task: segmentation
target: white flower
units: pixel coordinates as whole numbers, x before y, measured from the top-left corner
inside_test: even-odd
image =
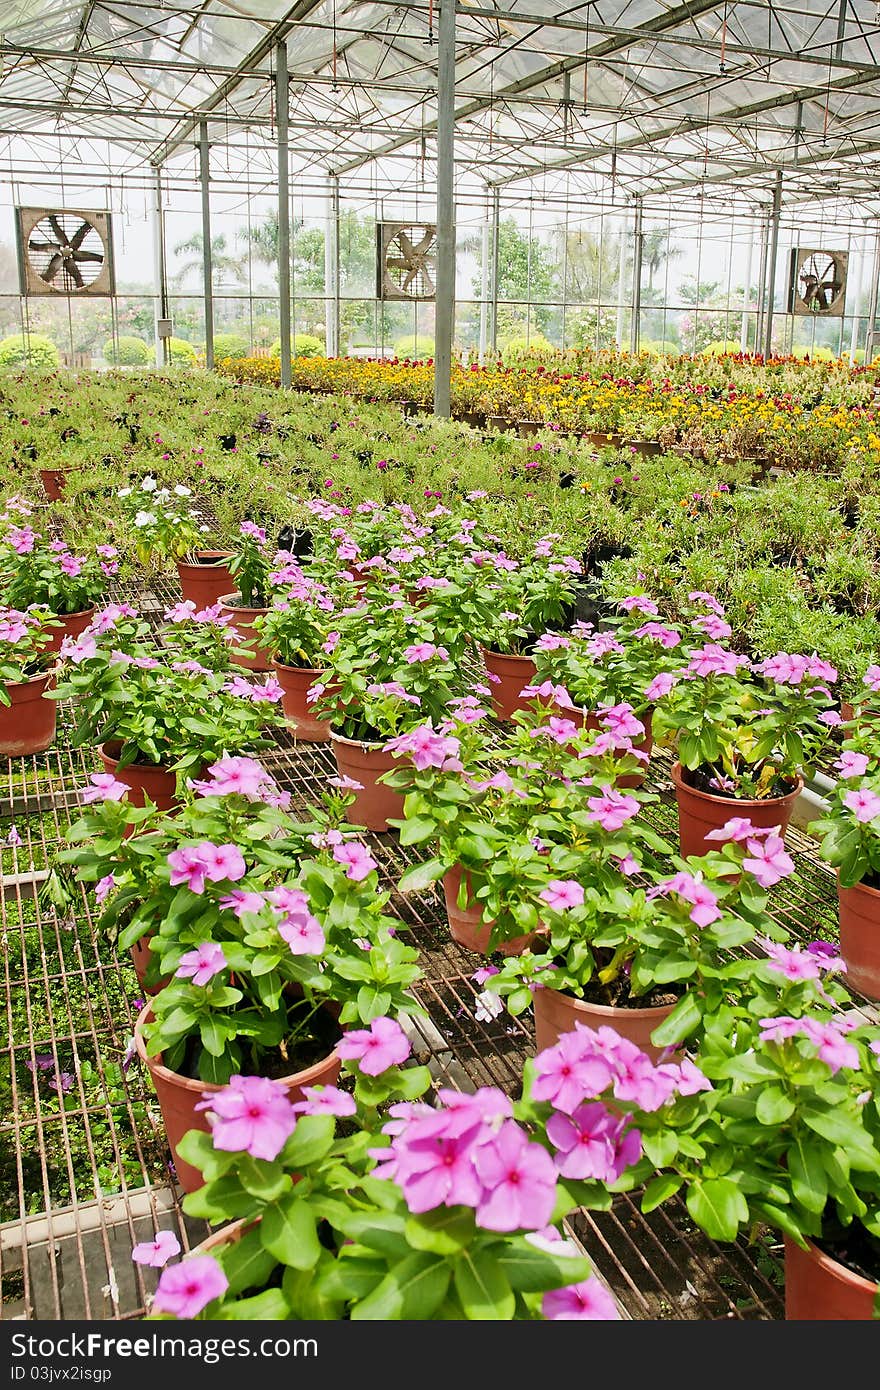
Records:
[[[474,1017],[476,1021],[490,1022],[501,1014],[504,1010],[504,1004],[502,998],[492,990],[486,990],[477,996]]]
[[[174,487],[174,493],[180,497],[191,496],[191,489],[179,484]]]
[[[136,527],[141,528],[155,523],[157,519],[155,513],[144,511],[139,511],[136,515],[133,523]]]
[[[130,496],[132,492],[132,488],[122,488],[117,491],[117,496],[121,498]]]
[[[151,475],[147,475],[143,480],[141,484],[141,490],[148,492],[156,491],[157,485],[156,479]]]

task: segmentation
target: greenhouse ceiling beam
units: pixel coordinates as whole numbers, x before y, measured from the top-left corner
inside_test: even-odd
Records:
[[[774,176],[781,170],[789,178],[795,178],[804,167],[825,163],[835,164],[839,161],[880,153],[880,141],[870,141],[852,145],[850,149],[824,150],[799,156],[797,164],[790,163],[781,165],[771,161],[758,161],[750,164],[732,165],[722,173],[670,181],[664,184],[656,185],[650,189],[650,196],[660,196],[706,184],[717,185],[740,180],[745,177],[758,176]],[[841,178],[851,171],[840,169]],[[838,190],[834,189],[833,196],[837,196]],[[870,175],[876,181],[877,175]]]
[[[613,143],[607,141],[576,152],[566,159],[546,167],[542,172],[550,174],[565,171],[595,159],[655,145],[663,141],[701,130],[724,129],[767,111],[782,109],[805,101],[827,98],[830,94],[859,87],[870,81],[876,82],[876,72],[873,80],[860,73],[855,73],[818,86],[814,85],[794,89],[745,105],[726,109],[708,119],[704,116],[684,116],[662,128]],[[519,177],[531,177],[531,174],[509,176],[503,183],[515,182]]]
[[[235,73],[220,84],[203,108],[203,112],[210,112],[223,103],[238,87],[242,82],[255,75],[253,70],[280,42],[284,41],[293,29],[321,4],[324,0],[298,0],[288,8],[283,17],[269,28],[261,39],[244,58]],[[200,116],[185,120],[182,130],[175,136],[166,138],[150,157],[150,164],[162,164],[187,142],[198,125]]]
[[[517,96],[583,67],[583,55],[560,60],[501,88],[492,96],[467,102],[454,112],[455,123],[503,102],[508,95]],[[688,19],[692,19],[721,7],[726,0],[691,0],[662,15],[657,16],[638,29],[642,38],[650,39]],[[408,143],[408,137],[396,137],[370,154],[350,160],[334,171],[340,175],[353,172],[366,163],[394,153]],[[591,56],[591,62],[619,52],[628,45],[628,40],[607,39]],[[436,129],[436,119],[426,124],[423,133],[427,134]],[[467,13],[466,6],[461,9],[463,15]]]
[[[676,34],[666,33],[657,41],[663,44],[677,45],[732,57],[757,58],[817,65],[825,70],[838,68],[877,75],[877,64],[844,59],[838,51],[839,39],[829,40],[827,48],[835,47],[835,57],[826,53],[739,44],[735,42],[704,38],[697,34]],[[573,20],[563,16],[541,15],[513,12],[502,16],[511,22],[573,31],[589,36],[593,35],[627,40],[626,47],[646,40],[645,33],[636,28]],[[501,17],[498,11],[459,3],[458,14],[497,19]],[[595,55],[591,52],[581,55],[580,62],[583,67],[585,55],[591,63]],[[390,3],[392,0],[377,0],[377,3]]]

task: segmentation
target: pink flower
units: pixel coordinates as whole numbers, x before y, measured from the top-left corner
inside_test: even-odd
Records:
[[[543,1317],[548,1320],[617,1320],[620,1316],[614,1298],[594,1275],[584,1281],[562,1288],[548,1291],[543,1295],[541,1309]]]
[[[539,685],[528,685],[519,692],[521,696],[528,699],[541,699],[551,701],[563,709],[574,709],[575,706],[568,691],[563,685],[554,683],[548,679]]]
[[[716,641],[732,636],[732,629],[727,622],[716,614],[711,614],[697,617],[690,626],[701,631],[707,636]]]
[[[20,527],[13,526],[9,530],[6,538],[16,552],[21,555],[32,553],[36,539],[36,534],[30,526]]]
[[[606,832],[611,833],[618,831],[641,810],[640,802],[635,798],[621,793],[607,785],[600,788],[601,796],[587,798],[587,805],[589,809],[588,819],[597,822]]]
[[[204,986],[216,975],[225,969],[227,964],[223,950],[217,943],[205,942],[183,955],[175,972],[176,977],[184,979],[189,978],[195,985]]]
[[[721,675],[734,675],[740,666],[748,663],[746,658],[726,650],[716,644],[710,643],[701,648],[692,652],[686,668],[688,672],[698,676]]]
[[[869,765],[869,759],[867,755],[848,750],[844,750],[836,761],[834,765],[841,775],[842,779],[865,776]]]
[[[430,642],[424,641],[407,647],[404,652],[404,658],[408,664],[425,663],[430,661],[436,656],[445,661],[449,659],[449,652],[441,646],[437,646]]]
[[[328,1114],[339,1117],[352,1115],[357,1111],[354,1097],[330,1084],[316,1087],[303,1087],[304,1100],[294,1103],[293,1108],[295,1113],[311,1115],[320,1114]]]
[[[644,624],[633,633],[636,638],[645,638],[659,642],[664,649],[671,649],[680,644],[681,637],[675,630],[659,622],[650,621]]]
[[[868,666],[864,674],[863,681],[872,691],[880,693],[880,665],[873,664]]]
[[[783,839],[777,835],[770,835],[762,841],[753,839],[747,841],[748,856],[743,859],[743,868],[752,873],[762,888],[769,888],[794,871],[794,863],[790,856],[785,852]]]
[[[539,899],[554,911],[561,912],[582,906],[584,902],[585,896],[583,887],[576,880],[553,880],[539,893]]]
[[[186,847],[170,853],[167,857],[167,862],[171,871],[169,881],[171,886],[185,884],[192,893],[199,894],[204,892],[206,873],[206,865],[196,848]]]
[[[166,1230],[158,1230],[152,1241],[139,1243],[134,1246],[131,1257],[134,1262],[161,1269],[169,1260],[179,1254],[182,1248],[178,1239],[172,1231]]]
[[[462,766],[458,757],[460,750],[460,743],[457,738],[437,733],[430,722],[388,741],[386,747],[395,754],[405,754],[409,756],[417,770],[422,771],[432,767],[445,771],[462,771]]]
[[[216,1260],[210,1256],[193,1256],[179,1264],[167,1267],[161,1275],[153,1301],[153,1309],[157,1312],[168,1313],[179,1319],[192,1319],[211,1302],[222,1295],[228,1287],[228,1280]]]
[[[603,704],[599,706],[599,721],[601,725],[619,737],[632,738],[644,735],[646,726],[634,715],[632,706],[626,703],[610,706]]]
[[[283,1083],[264,1077],[234,1075],[222,1090],[206,1095],[196,1108],[207,1111],[212,1125],[211,1135],[213,1147],[224,1151],[249,1153],[251,1157],[271,1161],[278,1156],[296,1126],[296,1115]]]
[[[389,1067],[403,1064],[411,1054],[410,1044],[403,1030],[395,1020],[387,1017],[380,1017],[372,1020],[368,1029],[346,1031],[335,1049],[342,1058],[359,1061],[359,1069],[366,1075],[378,1075]]]
[[[869,824],[880,815],[880,796],[866,787],[848,791],[843,796],[844,805],[852,811],[857,821],[864,824]]]
[[[547,1122],[547,1134],[557,1151],[556,1163],[562,1176],[581,1180],[593,1178],[605,1182],[615,1182],[625,1169],[638,1161],[641,1155],[641,1142],[639,1132],[633,1129],[624,1133],[627,1117],[615,1114],[599,1101],[580,1105],[571,1116],[556,1111]]]
[[[113,873],[110,873],[98,880],[95,886],[95,895],[96,901],[99,905],[103,903],[109,895],[115,886],[115,877]]]
[[[494,1139],[478,1148],[474,1155],[474,1166],[484,1189],[484,1194],[476,1209],[476,1223],[485,1229],[502,1232],[539,1229],[549,1223],[555,1206],[556,1190],[556,1170],[552,1159],[544,1147],[530,1141],[516,1122],[509,1120],[504,1122]]]
[[[773,831],[763,830],[754,826],[748,818],[738,817],[731,817],[723,826],[706,833],[704,839],[718,841],[731,841],[740,842],[749,838],[773,833]],[[777,831],[781,828],[777,826],[773,829]]]
[[[660,672],[645,689],[645,697],[648,702],[652,703],[669,694],[676,684],[676,678],[672,673]]]
[[[126,784],[116,779],[112,773],[95,773],[90,776],[91,786],[84,788],[81,792],[81,801],[84,805],[106,800],[119,801],[127,794],[130,789]]]
[[[355,882],[360,882],[378,867],[376,862],[364,846],[356,841],[350,841],[334,847],[332,853],[336,862],[346,866],[346,877]]]
[[[247,867],[241,851],[234,844],[228,843],[216,845],[208,840],[197,845],[196,852],[205,866],[206,877],[212,882],[229,881],[236,881],[244,876],[247,871]]]
[[[807,951],[787,948],[766,938],[757,937],[756,941],[765,951],[771,963],[769,968],[790,980],[795,981],[820,978],[822,967],[817,956]]]
[[[82,560],[69,554],[65,554],[60,559],[59,564],[60,568],[64,574],[70,577],[77,577],[81,572],[83,564]]]
[[[548,738],[560,745],[565,745],[578,735],[578,726],[569,720],[552,715],[547,724],[537,726],[529,731],[530,738]]]
[[[694,906],[688,917],[698,926],[705,927],[722,916],[716,896],[701,880],[699,875],[695,876],[686,872],[681,872],[649,891],[649,896],[655,896],[659,893],[675,893]]]
[[[720,616],[724,615],[724,609],[717,599],[710,594],[704,591],[693,591],[688,594],[689,602],[701,604]]]
[[[225,756],[208,768],[208,781],[192,781],[191,786],[203,796],[223,796],[233,794],[249,796],[259,795],[267,783],[271,784],[271,780],[262,765],[255,759],[242,756]]]
[[[257,913],[261,911],[264,905],[264,900],[261,894],[253,891],[237,890],[232,890],[229,894],[219,900],[219,908],[233,911],[237,918],[241,918],[244,913]]]
[[[93,636],[88,632],[83,631],[77,638],[67,636],[63,639],[60,650],[60,656],[64,659],[69,659],[76,665],[97,655],[97,645]]]
[[[656,603],[644,595],[634,595],[625,598],[619,601],[617,606],[628,612],[635,610],[643,614],[654,616],[659,612]]]
[[[346,775],[342,775],[338,777],[332,777],[328,779],[328,785],[332,786],[344,792],[356,792],[364,789],[362,784],[351,778]]]

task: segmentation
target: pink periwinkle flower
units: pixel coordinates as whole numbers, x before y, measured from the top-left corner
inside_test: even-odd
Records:
[[[81,793],[81,801],[84,805],[102,801],[120,801],[131,789],[124,783],[114,777],[112,773],[95,773],[90,776],[91,786],[84,788]]]
[[[532,1093],[536,1101],[549,1101],[555,1109],[566,1114],[573,1114],[583,1100],[600,1095],[611,1085],[614,1073],[613,1053],[590,1029],[576,1028],[575,1032],[563,1033],[556,1044],[540,1052],[535,1059],[535,1078]]]
[[[179,978],[192,980],[193,984],[203,986],[226,968],[227,962],[221,946],[213,942],[205,942],[182,956],[175,974]]]
[[[546,738],[560,745],[568,744],[578,733],[578,726],[570,720],[552,715],[547,724],[534,727],[529,732],[530,737],[534,739],[541,738]]]
[[[738,669],[747,663],[747,658],[740,656],[721,647],[715,643],[708,643],[702,648],[692,652],[686,668],[689,673],[698,676],[723,675],[735,675]]]
[[[645,690],[645,697],[648,702],[652,703],[668,695],[677,683],[677,678],[673,673],[661,672],[649,683]]]
[[[575,880],[552,880],[539,894],[539,899],[555,912],[563,912],[583,905],[585,897],[584,888]]]
[[[778,835],[770,835],[762,840],[749,839],[746,844],[748,854],[743,860],[743,868],[752,873],[762,888],[769,888],[790,874],[794,872],[794,862],[785,850],[783,839]]]
[[[296,1127],[296,1114],[283,1083],[266,1077],[234,1075],[222,1090],[207,1095],[195,1108],[207,1111],[212,1125],[211,1135],[213,1146],[223,1151],[248,1153],[254,1158],[271,1161],[277,1157]]]
[[[303,1100],[293,1104],[294,1113],[307,1115],[326,1114],[338,1117],[349,1116],[356,1112],[356,1104],[353,1096],[332,1085],[303,1088]]]
[[[258,913],[263,909],[264,899],[259,892],[236,889],[220,899],[218,904],[221,909],[230,910],[240,919],[244,913]]]
[[[732,628],[723,618],[714,613],[697,617],[690,625],[715,641],[719,641],[732,636]]]
[[[180,1253],[182,1247],[176,1235],[171,1230],[158,1230],[152,1241],[138,1243],[133,1248],[131,1257],[134,1262],[156,1268],[163,1268],[168,1261]]]
[[[658,608],[655,602],[644,595],[639,594],[626,597],[619,601],[617,606],[627,612],[635,611],[650,616],[657,616]]]
[[[378,867],[375,860],[364,846],[355,840],[336,845],[332,850],[333,858],[340,864],[346,866],[346,877],[355,882],[360,882]]]
[[[706,833],[704,839],[723,842],[728,841],[741,842],[750,838],[762,837],[777,832],[781,827],[777,826],[772,829],[763,829],[754,826],[748,818],[740,817],[732,817],[721,827]]]
[[[210,1303],[224,1293],[228,1287],[228,1280],[216,1260],[210,1256],[193,1256],[176,1265],[169,1266],[163,1270],[153,1300],[153,1309],[157,1312],[170,1314],[179,1319],[192,1319]]]
[[[113,872],[104,876],[95,883],[95,897],[96,901],[100,906],[105,901],[115,886],[116,881]]]
[[[71,661],[75,664],[79,664],[96,656],[97,652],[97,645],[91,633],[85,631],[75,638],[67,636],[63,639],[60,650],[60,656]]]
[[[170,870],[169,882],[171,886],[185,884],[192,893],[199,894],[204,893],[207,866],[195,847],[185,847],[168,853],[167,860]]]
[[[404,652],[404,658],[408,664],[426,663],[437,657],[446,662],[449,658],[449,654],[446,648],[426,641],[408,646]]]
[[[797,1036],[805,1036],[816,1048],[819,1056],[830,1068],[835,1073],[842,1067],[856,1068],[859,1064],[858,1048],[845,1040],[843,1022],[823,1021],[806,1016],[801,1018],[780,1017],[760,1019],[761,1042],[783,1042]]]
[[[542,1146],[529,1140],[516,1121],[507,1120],[491,1141],[479,1146],[474,1155],[474,1165],[484,1191],[475,1213],[476,1223],[485,1229],[502,1232],[539,1229],[549,1223],[555,1206],[556,1192],[556,1170],[552,1158]]]
[[[864,787],[856,790],[850,790],[844,793],[843,800],[844,805],[853,813],[855,818],[859,823],[868,824],[874,821],[880,814],[880,796],[868,788]]]
[[[405,1033],[397,1021],[387,1017],[380,1017],[372,1020],[368,1028],[346,1031],[335,1049],[341,1057],[358,1062],[360,1070],[367,1075],[378,1075],[389,1067],[401,1065],[410,1057],[411,1047]]]
[[[687,872],[680,872],[649,891],[649,896],[656,896],[660,894],[674,893],[692,905],[692,910],[689,914],[690,919],[697,925],[705,928],[722,916],[715,893],[703,883],[700,875],[693,875]]]
[[[574,709],[575,706],[568,691],[563,685],[553,682],[548,679],[539,685],[528,685],[520,691],[520,695],[527,699],[539,699],[551,701],[563,709]]]
[[[618,1320],[620,1315],[613,1297],[601,1282],[594,1275],[579,1283],[548,1291],[543,1295],[541,1309],[543,1317],[548,1320]]]
[[[627,1118],[613,1112],[600,1102],[580,1104],[571,1116],[556,1111],[547,1121],[547,1134],[557,1151],[555,1162],[562,1176],[583,1180],[592,1179],[609,1182],[616,1181],[625,1169],[637,1162],[641,1155],[641,1137],[636,1129],[626,1130]]]
[[[688,598],[690,602],[704,606],[720,616],[724,615],[724,608],[716,598],[710,594],[704,591],[693,591],[688,594]]]
[[[656,641],[665,649],[672,649],[681,643],[681,637],[675,630],[662,623],[654,621],[649,621],[633,632],[634,637]]]
[[[203,796],[222,796],[234,794],[249,796],[259,796],[267,784],[272,784],[268,774],[258,760],[244,756],[225,756],[208,768],[208,780],[194,781],[190,785]]]
[[[631,738],[642,736],[645,732],[645,726],[634,714],[632,706],[628,702],[610,706],[603,704],[599,706],[599,721],[602,726],[620,737]]]
[[[588,819],[597,822],[605,832],[612,833],[618,831],[641,810],[641,804],[636,798],[624,794],[606,784],[600,788],[600,796],[587,798]]]
[[[430,722],[388,741],[386,747],[394,753],[408,755],[417,771],[423,771],[429,768],[436,768],[443,771],[462,771],[462,765],[459,759],[460,741],[455,737],[438,733]]]
[[[863,683],[876,693],[880,693],[880,665],[872,664],[867,667],[863,677]]]

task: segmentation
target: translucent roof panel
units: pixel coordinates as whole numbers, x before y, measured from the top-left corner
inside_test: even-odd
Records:
[[[729,184],[764,201],[781,170],[791,196],[822,196],[826,183],[871,195],[878,190],[880,7],[874,0],[680,0],[622,0],[562,7],[550,0],[456,0],[456,157],[458,168],[489,184],[587,187],[610,182],[628,197],[674,197],[681,189]],[[279,43],[287,44],[293,167],[346,178],[390,159],[424,165],[436,152],[437,25],[440,0],[160,0],[0,0],[0,113],[4,135],[104,140],[121,147],[120,162],[159,165],[191,152],[203,120],[211,143],[231,151],[275,140],[274,68]]]

